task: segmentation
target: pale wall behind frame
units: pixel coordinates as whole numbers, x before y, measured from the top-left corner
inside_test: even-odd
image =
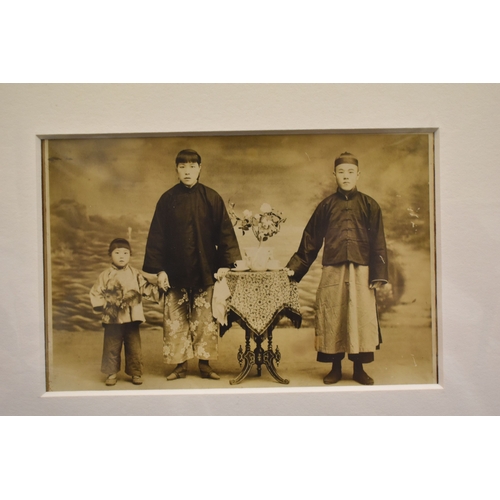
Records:
[[[498,197],[500,146],[500,87],[496,85],[74,85],[0,85],[2,186],[2,296],[3,327],[0,339],[1,392],[1,414],[397,414],[498,414],[500,409],[496,385],[500,353],[499,324],[500,270],[497,261],[499,204]],[[45,397],[42,228],[40,135],[132,133],[291,130],[344,130],[373,129],[437,128],[437,218],[439,331],[440,343],[440,388],[374,388],[343,391],[328,388],[312,391],[232,392],[227,394],[141,395]]]

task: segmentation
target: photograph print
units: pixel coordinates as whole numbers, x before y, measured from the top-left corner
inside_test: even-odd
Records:
[[[55,138],[42,140],[44,222],[46,391],[182,390],[307,387],[350,388],[437,383],[437,320],[435,254],[434,139],[433,132],[320,132],[175,135],[146,137]]]

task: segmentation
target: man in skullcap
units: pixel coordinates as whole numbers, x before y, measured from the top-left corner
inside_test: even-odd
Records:
[[[316,298],[315,345],[318,362],[332,363],[332,369],[323,379],[325,384],[334,384],[342,379],[342,361],[346,352],[353,363],[353,380],[364,385],[372,385],[375,381],[363,370],[363,364],[374,361],[374,351],[379,348],[381,338],[376,306],[375,290],[388,282],[387,251],[380,206],[372,197],[358,191],[356,185],[360,174],[358,159],[346,151],[334,160],[334,174],[337,184],[337,190],[318,205],[305,229],[298,249],[287,265],[297,282],[307,273],[323,245],[322,274]]]

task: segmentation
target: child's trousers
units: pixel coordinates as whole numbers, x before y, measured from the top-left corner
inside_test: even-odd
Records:
[[[104,341],[101,371],[106,374],[114,374],[120,372],[122,344],[125,350],[125,373],[131,376],[142,376],[142,360],[141,341],[139,327],[139,323],[133,323],[115,324],[104,325]]]

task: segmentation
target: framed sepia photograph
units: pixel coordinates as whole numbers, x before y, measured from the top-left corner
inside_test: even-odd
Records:
[[[494,395],[497,365],[498,286],[495,259],[498,237],[495,222],[497,210],[495,158],[497,147],[499,85],[222,85],[81,85],[7,85],[2,87],[3,204],[4,288],[5,333],[1,338],[3,408],[8,414],[269,415],[403,415],[498,414],[498,402]],[[90,294],[100,275],[111,267],[110,246],[114,239],[127,239],[131,251],[129,264],[154,288],[158,275],[144,270],[148,237],[159,199],[180,182],[176,158],[186,148],[201,156],[199,183],[217,193],[229,217],[242,260],[259,243],[248,223],[246,211],[257,217],[270,208],[279,212],[280,222],[261,227],[268,233],[261,245],[268,254],[267,267],[278,270],[235,271],[232,262],[226,275],[230,302],[221,299],[214,311],[228,315],[219,332],[217,357],[207,361],[220,379],[202,378],[198,357],[193,356],[175,380],[167,380],[179,363],[165,363],[164,303],[140,296],[144,320],[139,325],[142,361],[141,385],[127,374],[123,352],[115,385],[105,385],[109,374],[101,372],[105,337],[102,313],[95,310]],[[336,161],[346,153],[359,168],[356,189],[377,203],[383,220],[388,285],[375,290],[382,343],[374,347],[372,362],[362,364],[373,385],[360,384],[348,351],[341,363],[341,379],[330,362],[318,361],[315,310],[323,273],[323,248],[306,262],[307,272],[296,267],[303,236],[318,207],[337,192]],[[238,317],[232,285],[254,275],[266,280],[281,277],[294,300],[283,304],[279,313],[258,325]],[[246,306],[267,307],[269,294],[254,284],[252,301],[245,285],[239,296]],[[472,164],[482,173],[476,181],[469,176]],[[273,327],[271,349],[268,341],[269,327]],[[185,113],[194,105],[196,114]]]
[[[227,132],[47,137],[42,140],[44,281],[46,388],[49,393],[77,391],[235,391],[241,389],[350,389],[361,387],[438,385],[438,330],[436,281],[435,129]],[[342,189],[341,166],[351,166],[355,186]],[[133,290],[117,275],[130,268]],[[330,331],[349,337],[345,346],[339,338],[330,344]],[[212,241],[216,254],[207,257],[203,241]],[[347,274],[330,279],[329,270],[342,268]],[[159,257],[158,238],[171,249]],[[121,331],[127,324],[134,327],[133,339]],[[185,323],[173,311],[185,306]],[[198,338],[197,329],[205,320],[208,327]],[[116,261],[113,252],[126,254],[126,261]],[[185,193],[198,196],[194,202],[184,200]],[[365,322],[371,339],[364,344]],[[192,175],[181,171],[194,166]],[[358,268],[368,273],[359,279]],[[338,206],[330,201],[339,195]]]

